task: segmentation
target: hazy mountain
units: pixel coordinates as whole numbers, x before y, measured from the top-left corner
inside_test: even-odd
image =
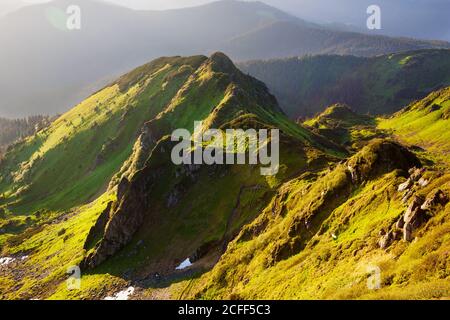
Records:
[[[18,0],[2,0],[2,1],[0,4],[0,17],[6,14],[14,11],[24,6],[23,2],[22,2]]]
[[[222,1],[198,7],[165,11],[137,11],[97,1],[87,0],[57,0],[50,3],[25,7],[0,19],[0,40],[2,44],[0,60],[8,62],[0,65],[0,93],[2,97],[0,104],[0,115],[12,117],[48,113],[52,114],[65,111],[121,73],[158,56],[199,54],[220,50],[224,51],[236,60],[241,60],[298,55],[309,53],[327,53],[369,55],[409,49],[449,46],[448,43],[428,42],[380,37],[374,38],[354,33],[338,32],[309,23],[259,2]],[[82,10],[81,30],[68,31],[65,27],[67,16],[65,12],[68,5],[79,4]]]
[[[450,10],[450,2],[446,0],[379,0],[375,2],[371,0],[341,0],[337,2],[333,0],[265,0],[266,3],[277,7],[305,19],[319,23],[331,23],[335,22],[339,23],[352,25],[359,29],[366,29],[366,21],[368,16],[366,13],[368,6],[375,4],[380,7],[382,16],[382,29],[369,32],[395,36],[402,36],[426,39],[438,39],[450,41],[450,22],[448,18],[448,13]]]

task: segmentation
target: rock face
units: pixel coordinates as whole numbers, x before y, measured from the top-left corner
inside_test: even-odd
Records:
[[[404,234],[404,241],[412,241],[412,232],[417,228],[424,222],[426,221],[426,215],[425,211],[420,208],[423,202],[423,199],[417,196],[416,196],[411,203],[408,208],[404,216],[404,224],[403,228]]]
[[[109,220],[109,215],[111,211],[113,203],[114,202],[109,202],[107,206],[103,212],[100,215],[95,224],[91,229],[85,241],[84,248],[86,250],[88,250],[91,246],[95,244],[96,236],[101,235],[107,224]]]
[[[444,206],[449,202],[449,198],[442,190],[438,189],[433,191],[426,196],[426,198],[416,195],[421,188],[424,188],[430,184],[430,177],[425,178],[425,169],[414,167],[409,170],[409,176],[407,180],[398,186],[398,191],[403,193],[402,203],[410,203],[404,215],[396,222],[396,228],[403,230],[403,239],[408,242],[413,240],[413,232],[426,222],[431,215],[430,212],[437,206]]]
[[[394,236],[392,231],[389,231],[389,232],[382,236],[379,242],[379,245],[381,249],[385,249],[391,245],[394,239]]]
[[[120,193],[118,195],[118,202],[109,208],[110,212],[108,213],[109,221],[104,226],[103,235],[101,240],[94,251],[84,259],[82,264],[84,268],[91,268],[98,265],[116,252],[129,242],[144,220],[148,207],[148,203],[147,192],[151,192],[157,181],[158,171],[148,172],[148,170],[129,183],[121,183]]]

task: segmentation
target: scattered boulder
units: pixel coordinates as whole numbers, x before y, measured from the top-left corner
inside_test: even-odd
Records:
[[[394,236],[392,231],[389,231],[389,232],[382,236],[379,241],[379,245],[381,249],[385,249],[389,247],[392,243],[394,239]]]
[[[422,202],[423,204],[423,200],[420,196],[415,196],[412,201],[404,215],[404,220],[405,224],[409,224],[410,223],[416,226],[420,225],[422,221],[421,222],[424,211],[421,209]]]
[[[412,241],[412,232],[416,229],[426,221],[428,217],[426,213],[421,207],[423,203],[423,199],[419,196],[415,196],[412,201],[404,215],[404,220],[403,233],[405,241]]]
[[[428,210],[438,205],[442,205],[442,206],[446,205],[449,201],[448,197],[442,190],[438,189],[428,195],[424,203],[422,204],[421,209],[424,210]]]
[[[406,191],[408,189],[413,185],[413,182],[411,178],[408,178],[405,182],[399,185],[398,190],[400,192]]]
[[[403,232],[403,237],[405,241],[409,242],[413,240],[412,235],[412,233],[413,229],[411,224],[409,223],[408,223],[404,225]]]
[[[430,181],[429,180],[422,177],[422,178],[419,179],[418,184],[418,185],[422,187],[426,187],[428,185]]]
[[[419,180],[422,176],[425,171],[425,168],[418,168],[414,167],[409,170],[410,175],[410,179],[414,182]]]

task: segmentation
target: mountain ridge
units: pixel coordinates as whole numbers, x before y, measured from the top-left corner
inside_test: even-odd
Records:
[[[262,82],[242,73],[225,54],[216,53],[208,57],[204,56],[160,58],[123,76],[56,120],[48,127],[11,149],[0,166],[0,204],[2,212],[0,222],[2,254],[20,254],[24,247],[38,267],[50,259],[44,266],[49,272],[48,282],[56,286],[61,283],[61,271],[68,263],[82,266],[86,278],[104,270],[114,276],[153,282],[155,272],[165,277],[180,276],[175,267],[189,256],[201,270],[210,268],[243,224],[253,219],[260,207],[269,200],[279,184],[300,171],[317,171],[347,154],[344,149],[288,119]],[[203,120],[205,128],[225,130],[231,128],[280,129],[280,167],[276,175],[267,177],[260,174],[260,165],[173,165],[169,152],[174,146],[169,134],[177,128],[193,129],[197,120]],[[62,236],[66,254],[58,259],[48,258],[59,245]],[[53,237],[47,250],[35,241],[35,237]],[[37,293],[24,288],[14,293],[23,298]],[[58,228],[54,237],[52,228]],[[36,290],[41,285],[37,279]]]
[[[448,88],[433,93],[427,98],[413,103],[390,118],[375,118],[359,114],[345,105],[334,105],[315,118],[296,123],[288,118],[264,83],[240,71],[224,53],[215,53],[210,56],[172,57],[159,58],[122,76],[35,134],[10,149],[0,165],[0,299],[106,299],[130,287],[132,299],[348,299],[443,298],[450,293],[449,276],[450,180],[446,153],[448,118]],[[172,163],[171,152],[176,142],[171,139],[172,130],[182,128],[194,131],[194,121],[202,121],[201,134],[210,129],[279,129],[279,166],[275,175],[261,176],[262,164],[194,165]],[[79,290],[68,290],[66,271],[75,266],[81,267],[82,285]],[[399,69],[415,65],[420,57],[411,55],[392,56],[392,65]],[[367,286],[367,280],[374,270],[380,270],[380,289],[375,291]],[[199,150],[204,151],[212,144],[203,140]],[[421,142],[426,136],[433,138],[428,145]],[[233,143],[232,154],[238,153],[239,145]],[[250,141],[240,145],[249,151]]]

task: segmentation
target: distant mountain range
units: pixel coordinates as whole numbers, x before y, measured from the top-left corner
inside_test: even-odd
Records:
[[[450,43],[438,41],[422,41],[409,39],[367,35],[344,31],[332,25],[322,26],[302,20],[270,6],[257,2],[221,1],[198,7],[164,11],[137,11],[99,1],[83,0],[57,0],[49,3],[25,7],[0,19],[0,41],[2,45],[0,60],[8,62],[0,64],[0,116],[14,117],[45,113],[53,114],[65,111],[96,90],[100,89],[116,76],[153,58],[161,56],[205,54],[218,50],[223,51],[236,61],[255,59],[277,58],[319,53],[370,56],[400,51],[430,48],[450,48]],[[66,7],[77,3],[82,8],[82,29],[73,31],[64,30]]]
[[[323,111],[327,106],[337,103],[345,103],[361,114],[370,114],[374,115],[389,114],[397,111],[403,106],[414,100],[423,98],[433,91],[450,85],[450,50],[424,50],[384,55],[376,57],[362,57],[331,55],[322,55],[299,58],[277,59],[265,61],[251,61],[239,64],[240,69],[266,83],[271,91],[278,99],[282,108],[291,118],[308,117]]]

